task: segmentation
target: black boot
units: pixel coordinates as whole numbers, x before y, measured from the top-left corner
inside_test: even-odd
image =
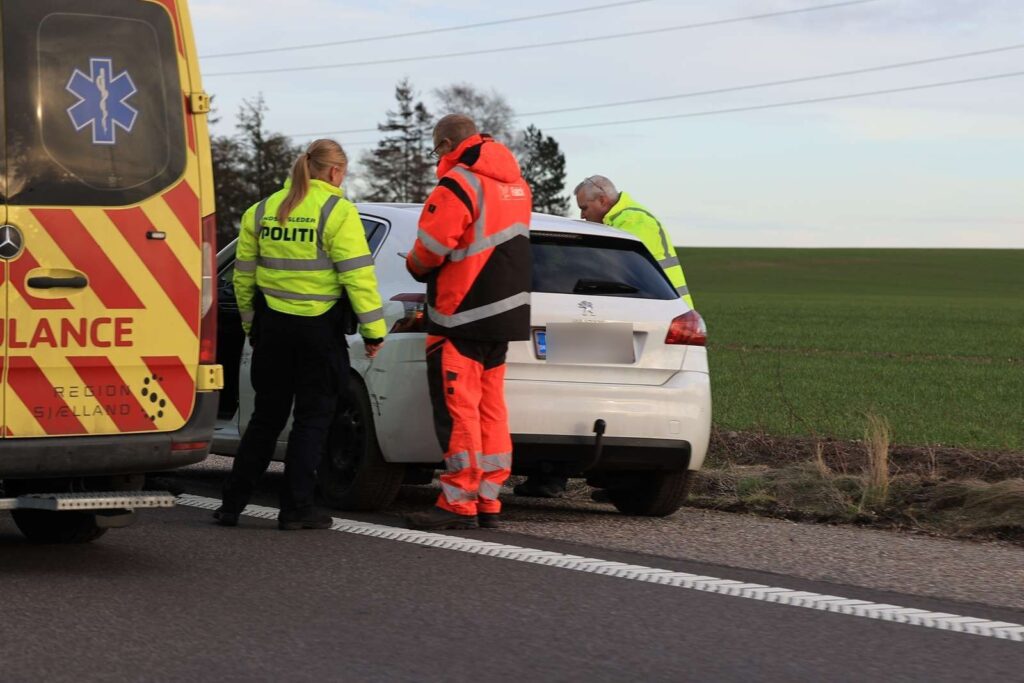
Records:
[[[229,527],[234,527],[238,525],[239,519],[239,513],[227,510],[222,506],[212,514],[215,520],[218,525]]]
[[[485,513],[479,512],[477,517],[480,528],[493,529],[501,528],[500,513]]]
[[[461,515],[435,506],[431,511],[406,515],[405,518],[408,528],[412,529],[427,530],[459,529],[474,529],[479,527],[477,516]]]
[[[300,515],[280,515],[278,519],[278,529],[283,530],[322,529],[327,529],[331,528],[333,521],[333,517],[313,510]]]

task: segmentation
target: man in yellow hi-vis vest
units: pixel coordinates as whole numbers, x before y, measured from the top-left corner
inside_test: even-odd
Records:
[[[317,140],[299,157],[284,188],[250,208],[242,217],[233,281],[243,325],[254,348],[250,374],[255,392],[255,409],[240,444],[231,473],[224,485],[223,504],[214,516],[220,525],[234,526],[273,455],[278,437],[294,408],[294,420],[288,443],[278,523],[283,530],[330,528],[332,518],[314,511],[315,477],[338,401],[348,380],[349,362],[343,322],[345,307],[338,303],[346,295],[358,320],[368,358],[375,356],[385,338],[386,326],[372,258],[356,207],[344,198],[340,187],[347,169],[347,158],[340,145],[331,140]]]
[[[645,208],[636,202],[625,192],[619,192],[611,181],[603,176],[595,175],[587,178],[576,187],[574,192],[583,220],[600,223],[631,233],[641,240],[665,272],[678,293],[692,309],[694,305],[678,257],[667,233],[658,220]]]
[[[694,305],[677,255],[667,233],[657,219],[645,208],[637,203],[625,192],[619,192],[611,181],[603,176],[595,175],[587,178],[575,188],[574,193],[583,219],[595,223],[601,223],[630,233],[639,238],[662,268],[679,295],[692,310]],[[564,476],[548,474],[534,474],[514,488],[514,493],[520,496],[552,498],[561,496],[565,491],[568,479]],[[605,494],[601,489],[594,494],[600,501]]]

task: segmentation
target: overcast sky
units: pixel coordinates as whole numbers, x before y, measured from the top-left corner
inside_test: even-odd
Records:
[[[280,74],[216,76],[233,71],[423,56],[641,31],[828,4],[838,0],[650,0],[609,9],[439,34],[244,57],[211,58],[218,53],[328,42],[489,21],[607,4],[615,0],[520,0],[514,4],[465,0],[288,0],[192,0],[190,4],[206,90],[214,95],[221,120],[213,132],[229,134],[240,100],[262,93],[270,108],[269,127],[305,142],[304,133],[374,128],[393,104],[394,83],[407,76],[429,104],[431,90],[457,81],[500,92],[521,113],[725,88],[1024,44],[1024,0],[881,0],[817,12],[522,51]],[[558,127],[756,106],[1024,71],[1024,49],[898,69],[759,89],[575,112],[521,117],[557,138],[566,156],[569,189],[588,174],[606,174],[658,216],[682,246],[1024,247],[1024,77],[780,108],[559,131]],[[376,132],[334,135],[356,159]]]

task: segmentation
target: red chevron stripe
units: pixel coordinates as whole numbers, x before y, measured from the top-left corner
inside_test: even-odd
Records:
[[[50,299],[38,298],[30,294],[26,284],[26,280],[29,272],[41,266],[28,249],[15,261],[11,262],[11,270],[10,274],[11,280],[20,295],[32,310],[63,310],[72,308],[72,304],[65,298]]]
[[[151,372],[157,377],[157,381],[180,414],[186,419],[190,416],[195,398],[195,382],[193,376],[179,358],[174,356],[154,356],[141,358]]]
[[[33,209],[32,213],[76,269],[86,274],[91,289],[106,307],[112,309],[141,309],[145,307],[132,288],[73,211],[64,209]]]
[[[108,386],[128,386],[109,360],[104,357],[68,357],[69,362],[87,386],[99,387]],[[107,413],[121,433],[148,431],[156,429],[154,422],[140,403],[133,394],[128,396],[118,396],[118,402],[128,406],[128,415]],[[158,409],[154,406],[151,414],[156,415]]]
[[[184,181],[162,195],[164,200],[197,246],[201,245],[201,222],[198,197],[188,183]]]
[[[185,101],[185,109],[186,128],[189,148],[194,153],[196,153],[196,134],[194,122],[194,119],[191,113],[191,104],[187,95]]]
[[[155,230],[152,223],[140,208],[106,210],[108,216],[146,266],[195,335],[198,335],[200,290],[171,250],[165,241],[147,239],[147,232]]]
[[[33,415],[46,434],[53,435],[82,434],[87,433],[85,428],[31,357],[11,357],[9,361],[7,383],[20,400]]]

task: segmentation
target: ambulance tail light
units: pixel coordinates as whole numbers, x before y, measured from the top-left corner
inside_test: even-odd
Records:
[[[704,320],[694,309],[673,319],[665,340],[665,344],[702,346],[706,346],[707,338],[707,330]]]
[[[401,293],[394,296],[389,300],[403,303],[404,316],[395,322],[389,333],[426,333],[425,305],[426,298],[424,293]]]
[[[201,295],[202,315],[200,329],[200,364],[216,364],[217,314],[215,281],[216,273],[216,216],[212,214],[203,218],[202,225],[202,259],[203,263]]]

